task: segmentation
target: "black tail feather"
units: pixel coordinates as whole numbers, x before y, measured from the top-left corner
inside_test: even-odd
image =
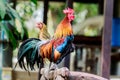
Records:
[[[17,59],[18,57],[18,62],[20,67],[26,69],[24,70],[28,70],[30,66],[31,71],[32,70],[34,70],[34,66],[36,62],[38,67],[39,67],[39,63],[42,63],[40,59],[42,59],[40,55],[39,54],[38,49],[39,51],[39,44],[41,44],[41,40],[39,39],[34,38],[30,38],[30,39],[25,40],[21,45],[18,52],[18,56]],[[27,65],[25,66],[25,65],[27,62]],[[26,61],[26,62],[25,64],[25,59]],[[27,69],[26,67],[27,66]]]

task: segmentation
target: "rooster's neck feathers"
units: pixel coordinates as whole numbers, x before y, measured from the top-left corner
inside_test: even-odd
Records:
[[[73,33],[72,26],[71,28],[71,23],[70,23],[73,19],[74,21],[74,10],[69,8],[64,10],[63,11],[63,12],[66,16],[65,17],[60,23],[57,27],[54,35],[54,38],[60,38],[65,37],[69,35],[72,35]]]
[[[67,16],[65,16],[65,17],[60,23],[57,27],[54,35],[55,38],[60,38],[65,37],[74,33],[73,32],[70,22],[71,21],[69,21]]]
[[[44,40],[49,40],[50,39],[50,35],[48,31],[46,26],[44,24],[42,29],[40,29],[39,38],[39,39]]]

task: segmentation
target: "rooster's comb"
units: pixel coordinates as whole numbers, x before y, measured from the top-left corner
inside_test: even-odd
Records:
[[[63,9],[63,13],[67,14],[69,21],[75,20],[74,19],[74,10],[70,8],[68,8],[64,10]]]
[[[66,8],[68,9],[63,10],[63,13],[68,14],[74,14],[74,10],[70,8]]]

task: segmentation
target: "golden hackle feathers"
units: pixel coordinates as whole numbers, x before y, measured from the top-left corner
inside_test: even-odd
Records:
[[[54,38],[57,38],[55,39],[65,37],[69,35],[72,35],[73,33],[72,27],[70,22],[73,20],[74,20],[74,10],[69,8],[62,11],[66,14],[64,18],[59,24],[56,29],[54,36]]]
[[[61,23],[57,26],[54,36],[56,39],[59,38],[64,37],[62,36],[67,37],[65,36],[69,35],[73,34],[73,31],[70,23],[68,19],[67,18],[66,16]]]
[[[39,29],[41,31],[39,32],[39,39],[44,41],[44,40],[49,40],[50,39],[50,35],[49,32],[48,33],[47,26],[43,23],[42,22],[39,22],[36,24],[36,27],[38,27]],[[51,57],[49,56],[50,54],[49,53],[50,53],[50,51],[52,51],[52,47],[48,45],[47,47],[45,46],[45,44],[43,45],[39,48],[39,51],[40,53],[39,53],[42,56],[42,58],[45,58],[43,59],[45,63],[48,63],[50,61],[47,59]],[[46,48],[48,48],[47,50]],[[47,44],[47,43],[46,43]]]
[[[45,24],[40,22],[36,24],[38,25],[36,26],[40,29],[39,38],[39,39],[44,40],[49,40],[50,39],[50,35]]]

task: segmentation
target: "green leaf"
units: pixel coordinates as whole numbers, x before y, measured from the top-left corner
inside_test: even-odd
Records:
[[[14,49],[18,46],[18,42],[14,36],[12,32],[13,31],[9,31],[11,30],[4,24],[1,24],[1,28],[4,30],[6,35],[10,41],[12,45],[13,49]]]
[[[0,17],[0,21],[4,20],[5,21],[11,20],[10,16],[7,14],[6,13],[3,19]]]
[[[31,2],[33,2],[36,6],[37,4],[37,0],[31,0]]]
[[[4,0],[0,0],[0,17],[2,20],[5,16],[6,12],[6,8]]]
[[[15,19],[16,18],[19,20],[21,20],[19,15],[16,11],[16,10],[12,8],[8,3],[7,6],[8,8],[7,9],[8,15]]]
[[[22,29],[21,36],[21,40],[24,40],[28,38],[28,31],[26,27],[24,25],[22,20],[22,26],[21,31]]]

